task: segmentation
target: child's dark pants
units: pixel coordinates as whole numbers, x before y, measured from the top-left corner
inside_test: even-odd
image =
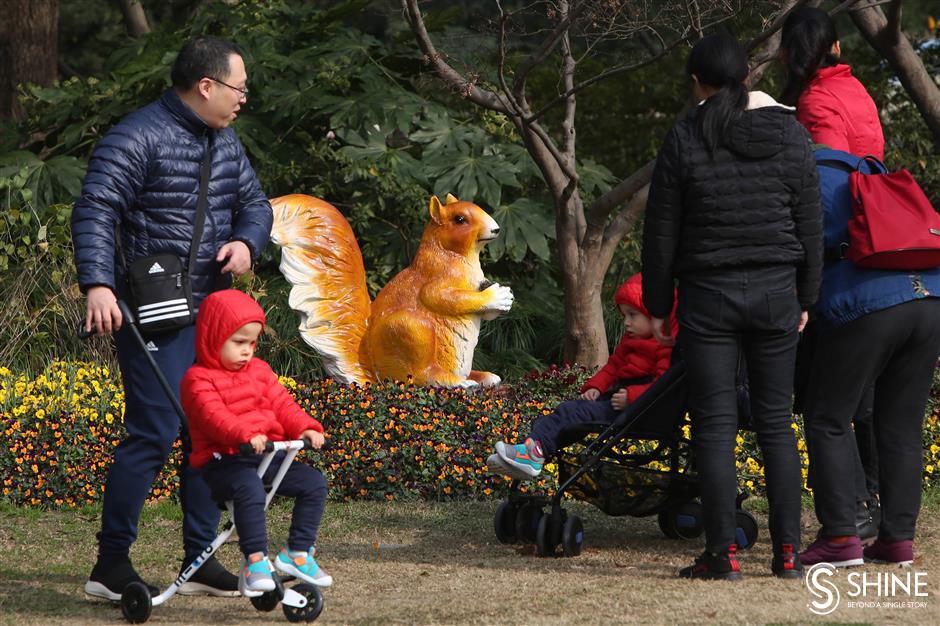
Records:
[[[213,498],[218,501],[234,500],[234,520],[238,533],[241,550],[246,556],[258,552],[267,553],[268,549],[264,512],[265,494],[264,484],[257,474],[257,469],[262,459],[260,455],[247,456],[228,456],[210,461],[203,469],[204,478],[211,488]],[[277,495],[291,497],[295,499],[288,539],[288,548],[293,551],[306,551],[315,544],[320,520],[324,511],[327,494],[327,482],[318,470],[299,462],[292,462],[277,490]],[[273,480],[284,454],[278,453],[265,474],[264,481]]]
[[[578,424],[595,422],[600,423],[612,423],[619,412],[613,408],[610,400],[590,400],[578,399],[564,402],[557,406],[552,413],[537,420],[533,426],[530,437],[538,441],[546,458],[555,454],[560,433],[564,429]]]

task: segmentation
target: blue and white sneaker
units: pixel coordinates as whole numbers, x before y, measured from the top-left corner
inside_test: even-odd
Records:
[[[268,591],[273,591],[276,587],[275,583],[271,574],[271,564],[264,553],[256,552],[244,558],[239,578],[239,590],[244,596],[249,597]]]
[[[531,438],[527,438],[524,443],[512,445],[504,442],[496,442],[496,455],[500,463],[505,466],[506,473],[514,478],[523,479],[536,478],[541,472],[545,459],[538,442]]]
[[[290,551],[285,547],[279,553],[274,562],[275,569],[283,574],[289,575],[320,587],[330,587],[333,581],[332,577],[319,567],[313,556],[315,551],[312,546],[307,552],[299,551]]]

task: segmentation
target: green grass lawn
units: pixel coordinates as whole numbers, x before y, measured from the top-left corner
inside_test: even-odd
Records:
[[[842,605],[826,618],[813,615],[806,606],[813,599],[801,581],[780,581],[769,575],[770,548],[766,529],[765,502],[747,502],[762,524],[758,545],[740,557],[745,578],[741,584],[678,580],[674,573],[702,550],[702,539],[682,542],[663,538],[654,518],[608,518],[595,509],[575,503],[568,506],[585,521],[585,551],[577,558],[538,559],[531,546],[498,544],[492,531],[492,516],[497,502],[330,504],[321,531],[318,561],[336,580],[334,587],[325,591],[325,609],[318,623],[331,624],[524,624],[593,623],[694,624],[869,623],[940,624],[940,493],[927,494],[918,532],[914,572],[926,572],[926,608],[848,608],[846,571],[833,578],[842,591]],[[119,609],[86,599],[81,590],[94,558],[98,510],[43,512],[0,506],[0,623],[21,626],[60,624],[122,624]],[[180,513],[172,502],[146,507],[132,558],[146,580],[163,587],[172,582],[180,563]],[[280,611],[259,614],[245,599],[175,597],[152,612],[151,624],[220,624],[287,623]],[[268,514],[272,550],[286,537],[290,509],[278,504]],[[905,571],[885,566],[868,565],[852,571],[872,576]],[[232,568],[240,559],[236,545],[226,545],[219,556]],[[812,539],[817,525],[809,508],[804,513],[804,542]]]

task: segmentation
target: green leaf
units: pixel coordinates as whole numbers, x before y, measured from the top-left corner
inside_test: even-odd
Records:
[[[536,202],[527,198],[521,198],[509,205],[502,205],[494,211],[493,218],[500,224],[500,236],[488,246],[490,254],[497,259],[505,255],[514,261],[521,261],[529,250],[543,261],[549,258],[549,241],[555,238],[554,224],[551,205]]]

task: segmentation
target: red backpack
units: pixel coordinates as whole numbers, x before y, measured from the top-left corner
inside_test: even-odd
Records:
[[[890,173],[879,160],[872,156],[866,156],[849,176],[849,184],[853,205],[853,216],[848,223],[849,243],[844,255],[858,266],[877,269],[914,270],[940,267],[940,216],[909,172],[904,169]],[[859,170],[867,160],[874,174],[866,174]]]

